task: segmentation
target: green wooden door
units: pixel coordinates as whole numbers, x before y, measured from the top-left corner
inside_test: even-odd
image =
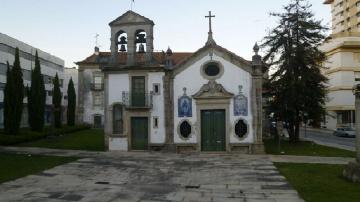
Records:
[[[225,126],[225,110],[204,110],[206,111],[201,111],[201,143],[202,151],[226,151],[225,135],[226,131]]]
[[[145,77],[143,76],[135,76],[133,77],[132,78],[132,92],[131,94],[132,106],[141,107],[145,106]]]
[[[131,136],[132,134],[131,141],[131,149],[134,150],[147,150],[148,148],[148,118],[144,117],[132,117],[131,120]]]

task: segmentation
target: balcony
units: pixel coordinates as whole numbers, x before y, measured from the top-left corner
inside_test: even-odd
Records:
[[[91,90],[94,91],[103,91],[104,89],[104,84],[102,83],[91,83]]]
[[[153,105],[152,100],[152,93],[142,93],[126,92],[122,92],[122,101],[126,108],[129,109],[151,109]]]

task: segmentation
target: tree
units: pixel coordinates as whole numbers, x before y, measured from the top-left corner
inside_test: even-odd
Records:
[[[44,120],[45,104],[46,100],[45,87],[44,83],[43,76],[41,73],[41,69],[40,62],[38,55],[38,53],[36,50],[35,61],[35,67],[31,75],[31,82],[30,93],[28,94],[29,116],[31,116],[29,123],[32,130],[35,131],[41,132],[43,130],[44,124]]]
[[[16,47],[15,54],[15,58],[13,66],[11,71],[8,63],[7,78],[7,83],[5,87],[5,96],[4,100],[5,104],[4,114],[5,119],[4,124],[6,133],[11,134],[17,134],[19,130],[20,126],[23,108],[23,102],[25,90],[24,87],[22,75],[22,71],[20,63],[19,49]]]
[[[328,29],[321,25],[321,21],[316,20],[310,9],[311,5],[306,0],[291,0],[289,4],[283,7],[284,13],[273,13],[270,15],[279,18],[279,23],[264,39],[262,46],[267,51],[264,59],[270,66],[275,67],[275,71],[271,76],[268,86],[273,99],[270,104],[276,118],[289,124],[288,131],[289,129],[290,142],[294,143],[299,140],[299,130],[300,124],[305,116],[314,121],[320,121],[321,117],[325,112],[324,106],[326,94],[325,85],[328,79],[321,74],[322,64],[326,58],[325,54],[318,49],[325,38],[324,32]]]
[[[53,96],[52,100],[54,116],[54,124],[55,128],[61,128],[61,110],[62,112],[61,106],[62,96],[61,94],[59,80],[57,72],[55,78],[53,81]]]
[[[14,121],[14,110],[13,106],[14,98],[14,89],[13,91],[14,86],[12,76],[12,74],[9,63],[7,61],[7,72],[6,83],[4,91],[4,129],[7,134],[14,134],[14,127],[13,129]]]
[[[67,115],[67,125],[70,126],[74,126],[75,124],[75,118],[76,100],[76,94],[73,81],[71,77],[69,83],[67,92],[68,98]]]

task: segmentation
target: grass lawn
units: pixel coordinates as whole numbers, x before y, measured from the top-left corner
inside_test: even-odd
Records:
[[[78,131],[89,129],[89,126],[85,125],[79,125],[75,126],[64,126],[58,130],[48,126],[47,127],[46,126],[42,132],[36,132],[32,131],[28,128],[22,128],[20,129],[18,134],[14,135],[13,134],[9,135],[4,133],[3,129],[0,129],[0,145],[5,146],[18,144],[20,143],[33,141],[44,138],[48,136],[51,136],[72,133]]]
[[[77,158],[69,157],[61,157],[39,156],[30,156],[26,155],[8,154],[0,153],[0,183],[16,179],[31,174],[37,173],[41,171],[49,169],[62,164],[77,160]]]
[[[275,163],[276,166],[280,171],[287,179],[294,188],[298,191],[300,195],[305,201],[310,202],[360,202],[360,184],[353,183],[345,180],[342,176],[343,165],[335,165],[313,164],[302,164],[280,163]]]
[[[50,136],[43,139],[38,140],[30,142],[22,143],[15,146],[36,147],[48,148],[61,149],[79,150],[98,151],[104,151],[104,135],[103,130],[99,129],[89,129],[80,131],[59,136]]]
[[[282,140],[280,146],[281,150],[279,152],[278,147],[278,143],[272,139],[266,139],[268,140],[264,140],[265,148],[266,153],[269,154],[280,155],[278,154],[288,155],[309,156],[313,156],[336,157],[355,157],[355,152],[339,149],[331,147],[324,146],[313,143],[314,142],[303,141],[293,145],[288,142],[289,141]],[[283,152],[285,153],[280,153]]]

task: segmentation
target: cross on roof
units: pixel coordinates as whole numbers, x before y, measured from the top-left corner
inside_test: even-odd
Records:
[[[214,18],[217,16],[213,15],[212,15],[211,11],[209,11],[209,15],[207,16],[205,16],[205,18],[209,18],[209,33],[212,33],[212,19],[210,18]]]

